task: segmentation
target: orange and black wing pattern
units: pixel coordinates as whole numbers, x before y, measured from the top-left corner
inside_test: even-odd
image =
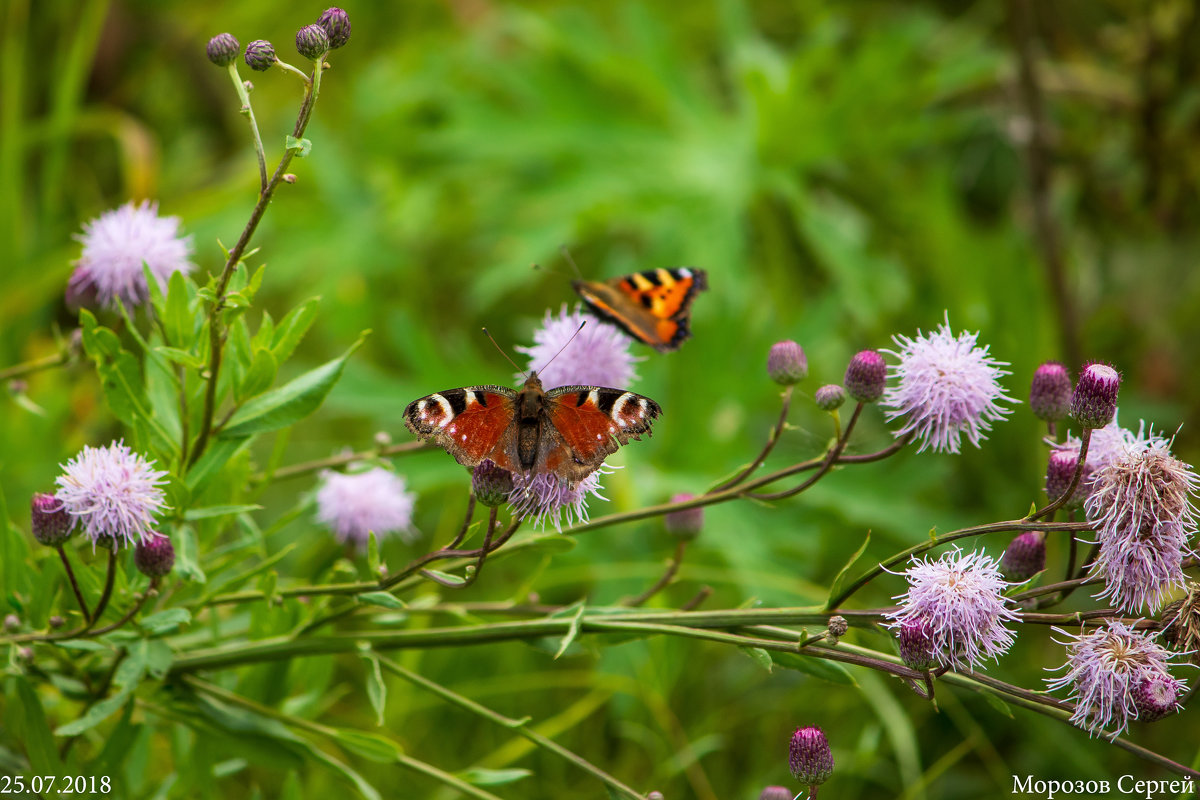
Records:
[[[572,286],[594,313],[619,327],[632,337],[661,352],[675,351],[690,336],[689,321],[690,309],[697,293],[707,289],[707,276],[704,270],[685,267],[650,270],[603,281],[575,281]]]
[[[404,422],[410,431],[421,438],[433,441],[442,447],[464,466],[475,467],[485,458],[510,471],[520,471],[514,456],[514,417],[516,392],[505,387],[488,385],[444,390],[413,401],[404,410]]]

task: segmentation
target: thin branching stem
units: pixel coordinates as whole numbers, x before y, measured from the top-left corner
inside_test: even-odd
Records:
[[[352,463],[434,449],[437,446],[421,441],[415,441],[383,446],[379,448],[314,460],[283,467],[273,472],[256,474],[250,478],[252,483],[259,484],[268,481],[278,481],[302,476],[326,469],[334,469],[346,466]]]
[[[772,493],[754,493],[747,495],[757,500],[770,501],[784,499],[800,493],[806,490],[816,483],[830,471],[847,444],[863,408],[865,404],[858,402],[844,431],[837,439],[818,469],[816,473],[797,486],[790,489]]]
[[[686,540],[679,540],[674,553],[670,560],[664,573],[658,580],[639,595],[621,600],[620,605],[627,607],[637,607],[642,605],[653,596],[670,584],[681,566],[686,550]]]
[[[1030,515],[1027,519],[1036,520],[1048,516],[1064,505],[1076,490],[1084,470],[1091,434],[1091,428],[1084,428],[1081,435],[1080,449],[1074,473],[1069,485],[1065,491],[1046,506]]]
[[[740,483],[754,473],[769,455],[780,438],[785,428],[793,393],[793,386],[788,385],[782,394],[781,410],[777,421],[771,430],[766,443],[756,458],[743,470],[735,476],[711,489],[709,493],[729,488]]]
[[[66,365],[71,362],[71,349],[65,345],[58,353],[11,366],[0,370],[0,381],[6,381],[38,372]]]
[[[67,554],[61,544],[57,548],[69,582],[83,615],[85,624],[90,624],[92,617],[82,593]]]

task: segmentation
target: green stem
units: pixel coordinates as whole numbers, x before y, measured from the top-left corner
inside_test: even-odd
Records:
[[[84,617],[85,625],[91,623],[91,615],[83,596],[67,554],[60,544],[57,548],[70,584]]]
[[[1036,520],[1051,514],[1064,505],[1073,494],[1077,488],[1086,464],[1086,458],[1089,446],[1091,434],[1091,428],[1084,428],[1081,435],[1079,452],[1075,469],[1072,479],[1067,489],[1045,507],[1032,513],[1027,519]]]
[[[636,607],[640,606],[668,585],[678,572],[686,551],[686,540],[680,540],[664,574],[651,586],[639,595],[623,600],[620,605],[628,607]]]
[[[270,474],[264,473],[257,474],[251,477],[251,482],[256,484],[271,480],[282,480],[301,476],[317,471],[345,466],[352,463],[407,453],[435,449],[434,445],[421,441],[414,441],[353,453],[345,454],[283,467]]]
[[[815,474],[797,486],[790,489],[773,493],[751,494],[750,496],[757,500],[770,501],[784,499],[800,493],[808,489],[830,471],[847,444],[864,406],[864,402],[858,402],[845,429],[838,438]]]
[[[68,364],[71,359],[71,353],[69,348],[65,347],[60,352],[19,364],[0,370],[0,381],[5,381]]]
[[[115,542],[109,550],[106,578],[103,590],[89,624],[88,629],[90,630],[91,625],[98,621],[106,609],[112,594],[115,580],[116,566],[116,549]]]
[[[789,385],[782,394],[782,405],[779,417],[769,436],[765,445],[753,462],[737,475],[713,488],[710,493],[732,487],[749,477],[765,460],[770,454],[783,432],[789,411],[794,387]]]
[[[266,191],[268,182],[265,154],[259,128],[256,121],[246,86],[240,77],[235,59],[227,68],[241,103],[240,113],[246,117],[252,131],[260,176],[260,193]]]

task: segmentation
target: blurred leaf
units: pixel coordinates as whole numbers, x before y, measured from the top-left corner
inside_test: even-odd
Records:
[[[53,732],[58,736],[76,736],[98,725],[130,701],[135,685],[129,685],[123,687],[114,695],[98,702],[87,709],[83,716],[73,721],[60,726]]]
[[[5,726],[10,734],[23,744],[30,766],[34,772],[46,775],[59,775],[62,767],[40,700],[28,681],[23,676],[10,676],[6,682],[6,692],[7,702],[4,711]]]
[[[302,158],[307,157],[311,151],[312,143],[306,138],[297,138],[289,134],[285,140],[285,149],[297,152],[296,156]]]
[[[197,370],[204,369],[207,365],[203,359],[193,353],[172,347],[159,345],[153,349],[161,354],[169,361],[180,364],[190,369]]]
[[[282,364],[290,358],[295,349],[315,320],[320,302],[318,298],[311,298],[290,311],[275,327],[271,349],[275,357],[277,364]]]
[[[378,657],[370,648],[360,651],[360,655],[367,664],[367,693],[372,706],[376,714],[378,726],[383,726],[385,722],[386,699],[387,695],[386,685],[383,680],[380,662]]]
[[[262,505],[252,504],[243,504],[241,505],[226,505],[197,508],[186,510],[183,517],[187,521],[191,521],[245,513],[262,509]]]
[[[237,388],[236,397],[240,399],[253,397],[267,390],[275,380],[277,369],[275,358],[271,351],[265,348],[255,350],[249,367]]]
[[[384,591],[379,591],[375,592],[370,592],[354,595],[359,602],[396,610],[403,610],[407,608],[404,602],[391,593]]]
[[[825,610],[831,610],[831,604],[841,593],[845,585],[849,580],[850,573],[854,566],[862,557],[867,550],[870,540],[870,534],[868,531],[862,544],[846,562],[833,581],[825,606]]]
[[[762,648],[752,647],[740,647],[739,650],[749,657],[753,661],[768,672],[772,672],[774,664],[770,653]]]
[[[500,769],[491,769],[476,767],[455,773],[454,775],[467,783],[477,786],[500,786],[510,784],[535,774],[530,770],[518,768]]]
[[[177,528],[173,541],[176,546],[176,561],[175,568],[180,577],[186,580],[198,583],[206,583],[206,576],[198,561],[194,529],[188,525],[182,525]]]
[[[585,610],[585,605],[582,600],[563,610],[555,616],[571,615],[571,622],[567,632],[562,638],[561,642],[554,656],[555,661],[564,654],[569,646],[573,643],[579,634],[581,627],[581,623]]]
[[[771,659],[779,666],[800,671],[817,678],[836,684],[855,686],[857,682],[842,664],[829,660],[801,654],[776,651],[771,651]]]
[[[252,437],[248,436],[236,438],[223,434],[211,441],[203,454],[189,469],[186,479],[186,485],[193,495],[198,494],[206,488],[210,482],[218,476],[225,465],[252,441]]]
[[[159,633],[189,623],[191,619],[191,614],[186,608],[171,608],[142,618],[138,623],[141,627],[151,633]]]
[[[175,271],[169,279],[166,301],[162,314],[163,327],[168,344],[173,348],[186,352],[192,347],[195,324],[189,307],[190,303],[188,280],[182,271]]]
[[[398,744],[381,735],[360,731],[344,729],[338,729],[335,733],[335,740],[349,751],[378,763],[390,764],[395,762],[403,755],[403,751]]]

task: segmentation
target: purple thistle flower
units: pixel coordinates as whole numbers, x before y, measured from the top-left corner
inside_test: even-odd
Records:
[[[834,384],[827,384],[818,388],[814,394],[814,400],[817,407],[825,411],[833,411],[841,407],[845,401],[846,393],[842,386]]]
[[[1072,396],[1070,413],[1073,418],[1086,428],[1102,428],[1114,420],[1117,408],[1117,402],[1120,383],[1120,375],[1111,365],[1095,362],[1084,365]]]
[[[997,658],[1011,646],[1016,635],[1003,624],[1018,619],[1018,615],[1008,606],[1009,600],[1001,593],[1009,584],[1002,578],[996,561],[986,554],[975,552],[964,554],[957,548],[944,554],[937,560],[912,558],[910,567],[905,573],[909,583],[908,591],[896,597],[900,602],[900,608],[887,615],[893,622],[889,627],[904,632],[906,624],[926,625],[934,657],[940,665],[959,668],[979,665],[986,659]]]
[[[149,297],[143,263],[163,288],[174,272],[189,273],[194,266],[188,259],[192,251],[191,236],[179,236],[179,217],[159,217],[156,203],[144,201],[138,205],[131,202],[101,215],[85,224],[83,235],[75,237],[83,243],[82,254],[69,281],[66,294],[68,304],[75,306],[95,304],[104,308],[116,308],[118,300],[128,308],[144,303]]]
[[[757,800],[794,800],[795,794],[785,787],[775,785],[765,787]]]
[[[149,539],[136,545],[134,555],[135,566],[142,573],[152,578],[158,578],[169,574],[175,562],[175,550],[169,537],[161,534],[152,534]]]
[[[697,507],[680,510],[672,511],[664,515],[664,526],[667,532],[678,539],[686,541],[694,540],[704,527],[704,510],[702,506]],[[686,502],[695,498],[691,493],[679,493],[670,498],[671,504]]]
[[[767,364],[768,375],[775,382],[785,386],[793,385],[804,379],[808,373],[808,365],[807,358],[801,346],[793,340],[785,340],[776,343],[769,349]]]
[[[61,502],[53,495],[45,493],[35,493],[31,499],[31,530],[35,540],[44,545],[55,547],[60,545],[69,538],[75,526],[76,519],[67,513]]]
[[[1138,433],[1122,428],[1114,414],[1113,420],[1103,428],[1092,429],[1085,465],[1076,493],[1081,502],[1091,490],[1093,478],[1097,471],[1129,452],[1144,448],[1151,440],[1144,435],[1145,427],[1144,422],[1140,425]],[[1070,480],[1081,446],[1081,439],[1069,435],[1063,443],[1049,442],[1053,449],[1052,454],[1065,454],[1073,456],[1071,472],[1066,475],[1066,482]],[[1053,500],[1067,488],[1063,482],[1057,493],[1051,494],[1049,490],[1050,470],[1056,466],[1053,459],[1048,467],[1047,492]],[[1065,455],[1060,455],[1057,468],[1060,473],[1066,462]]]
[[[530,370],[538,370],[538,375],[546,389],[572,385],[624,388],[636,379],[634,364],[641,360],[630,353],[630,339],[617,328],[581,311],[579,307],[570,312],[564,303],[559,315],[554,316],[547,310],[543,325],[534,335],[534,345],[530,347],[518,346],[517,350],[529,356]]]
[[[1137,713],[1137,719],[1144,722],[1152,722],[1163,718],[1179,708],[1178,698],[1182,683],[1174,679],[1164,679],[1160,677],[1146,677],[1141,680],[1134,690],[1133,698]]]
[[[886,387],[887,366],[879,352],[872,350],[864,350],[853,356],[847,367],[844,377],[845,387],[851,398],[858,402],[871,403],[880,399]]]
[[[976,346],[977,334],[965,332],[955,336],[950,329],[948,317],[941,327],[927,335],[919,332],[915,339],[899,335],[893,337],[901,351],[882,351],[899,359],[899,364],[890,369],[899,384],[885,391],[881,405],[888,409],[887,420],[904,419],[903,427],[894,433],[898,437],[913,433],[921,443],[918,453],[931,446],[935,451],[959,453],[962,434],[977,448],[994,421],[1002,419],[1011,410],[1000,407],[999,402],[1019,402],[1005,394],[997,379],[1011,373],[999,368],[1007,364],[990,358],[987,347]]]
[[[116,549],[122,544],[135,544],[148,541],[153,535],[154,517],[163,508],[164,492],[160,487],[169,473],[152,469],[153,462],[134,452],[120,440],[103,448],[86,447],[62,467],[64,474],[55,479],[58,487],[56,495],[66,512],[81,522],[83,532],[95,545],[103,540],[110,541]]]
[[[350,542],[359,548],[366,547],[372,530],[379,538],[394,534],[406,542],[411,542],[417,536],[412,524],[415,496],[407,490],[404,478],[382,467],[376,467],[355,474],[326,471],[316,495],[318,521],[330,526],[339,542]]]
[[[1067,662],[1061,667],[1066,673],[1060,677],[1046,680],[1051,691],[1070,685],[1070,699],[1076,703],[1070,722],[1094,735],[1115,724],[1115,733],[1120,734],[1138,714],[1135,694],[1144,681],[1155,680],[1167,683],[1177,694],[1186,688],[1183,682],[1172,677],[1168,670],[1172,654],[1151,638],[1116,620],[1110,620],[1106,627],[1074,635],[1057,628],[1057,632],[1069,637],[1069,641],[1062,642],[1067,648]]]
[[[587,504],[589,494],[604,501],[598,475],[612,471],[603,466],[574,485],[560,479],[552,473],[529,474],[513,473],[513,489],[508,501],[515,516],[525,519],[531,519],[536,527],[544,527],[550,521],[559,532],[564,518],[569,527],[573,519],[581,524],[588,520]]]
[[[1149,436],[1096,473],[1092,482],[1092,491],[1085,503],[1086,518],[1096,532],[1100,550],[1092,568],[1092,575],[1104,576],[1106,587],[1097,597],[1108,598],[1119,610],[1134,611],[1147,605],[1155,612],[1172,589],[1184,587],[1183,558],[1191,553],[1187,543],[1196,528],[1196,511],[1191,499],[1200,484],[1200,479],[1188,465],[1170,455],[1170,442],[1149,432]]]
[[[1052,502],[1068,490],[1078,465],[1078,450],[1073,451],[1065,448],[1052,450],[1049,454],[1045,482],[1047,496]],[[1076,509],[1082,506],[1089,490],[1093,469],[1085,465],[1074,491],[1065,504],[1068,509]]]
[[[1002,556],[1000,564],[1001,572],[1012,581],[1019,582],[1026,581],[1045,569],[1046,556],[1045,533],[1036,531],[1026,531],[1013,539]]]
[[[823,731],[817,725],[795,729],[789,744],[789,767],[793,777],[811,789],[827,781],[834,771],[834,762],[829,744]]]
[[[897,641],[899,653],[903,662],[911,668],[921,670],[929,670],[939,665],[931,634],[932,629],[928,621],[915,618],[899,624],[897,634]]]
[[[1039,365],[1032,378],[1029,401],[1032,412],[1040,419],[1050,422],[1060,420],[1066,417],[1070,409],[1072,393],[1072,384],[1069,373],[1063,364],[1055,361],[1049,361]]]

